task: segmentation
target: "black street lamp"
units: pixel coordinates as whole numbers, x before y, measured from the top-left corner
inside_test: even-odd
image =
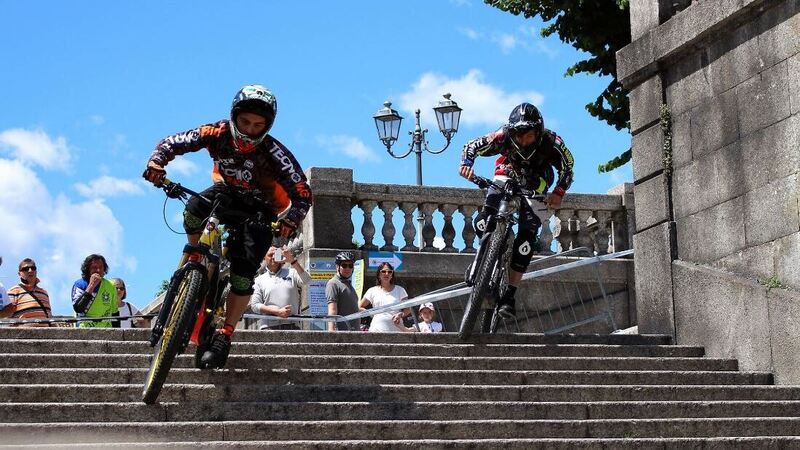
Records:
[[[429,153],[434,154],[442,153],[449,145],[453,136],[457,132],[462,109],[456,103],[450,99],[451,93],[443,94],[444,99],[439,102],[438,106],[433,108],[435,112],[439,129],[447,141],[445,145],[441,150],[430,150],[425,139],[428,129],[421,129],[420,118],[420,109],[415,110],[415,130],[408,133],[413,137],[406,154],[396,155],[391,148],[398,139],[402,118],[397,111],[391,108],[392,103],[388,101],[384,103],[384,108],[380,110],[373,116],[380,139],[386,147],[388,152],[393,158],[402,159],[406,157],[412,152],[416,153],[417,185],[422,186],[422,157],[423,149]]]
[[[406,154],[396,155],[391,148],[398,139],[402,118],[397,111],[391,108],[392,103],[387,100],[384,104],[384,108],[380,110],[373,116],[376,126],[379,138],[386,147],[390,156],[397,159],[403,159],[413,152],[416,154],[417,185],[422,187],[422,157],[423,149],[432,154],[439,154],[447,149],[458,128],[462,109],[456,103],[450,99],[451,93],[445,93],[444,97],[434,109],[439,129],[447,141],[445,146],[439,150],[429,150],[425,136],[428,130],[421,128],[420,119],[420,109],[415,110],[415,130],[408,133],[413,137]],[[418,248],[422,248],[421,224],[424,220],[424,213],[419,209],[417,230],[418,242]]]

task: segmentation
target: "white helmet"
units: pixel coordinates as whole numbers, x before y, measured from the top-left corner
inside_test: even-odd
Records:
[[[256,148],[264,139],[273,125],[277,111],[277,101],[273,93],[263,86],[259,85],[247,85],[238,91],[232,102],[231,109],[231,117],[230,124],[233,136],[235,146],[240,152],[247,153],[254,151]],[[236,125],[236,118],[240,112],[247,112],[256,114],[266,119],[266,126],[264,131],[258,136],[249,136],[239,131]]]

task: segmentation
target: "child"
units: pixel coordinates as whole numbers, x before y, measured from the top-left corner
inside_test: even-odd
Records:
[[[436,314],[433,304],[429,302],[421,305],[419,309],[419,332],[432,333],[441,332],[443,328],[441,323],[433,321]]]

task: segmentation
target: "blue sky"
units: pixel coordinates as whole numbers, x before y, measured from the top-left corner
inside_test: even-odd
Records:
[[[405,118],[396,151],[406,148],[415,108],[420,108],[432,149],[443,144],[431,109],[445,91],[464,108],[460,130],[445,154],[423,156],[424,184],[469,187],[456,173],[461,146],[469,139],[497,128],[517,102],[532,101],[542,108],[546,125],[560,134],[574,154],[576,178],[571,191],[601,193],[631,178],[630,165],[609,174],[597,174],[596,167],[630,146],[629,133],[619,132],[590,116],[584,108],[609,81],[587,76],[563,78],[563,72],[582,56],[555,38],[540,38],[541,22],[516,17],[474,0],[410,0],[405,2],[315,1],[301,3],[268,1],[231,1],[53,2],[31,0],[26,2],[3,1],[2,52],[3,68],[0,72],[0,208],[6,227],[0,238],[0,281],[7,287],[16,282],[16,265],[24,256],[36,259],[44,289],[49,289],[56,313],[70,313],[69,287],[79,276],[80,261],[91,252],[105,254],[111,267],[110,275],[126,279],[131,301],[139,307],[149,302],[161,281],[171,274],[184,238],[169,231],[162,220],[163,194],[141,181],[140,174],[153,147],[163,136],[228,117],[231,97],[243,84],[260,83],[274,90],[280,107],[272,134],[291,149],[303,167],[353,167],[355,181],[415,184],[415,158],[391,159],[377,138],[372,116],[388,98]],[[167,168],[170,177],[198,190],[208,186],[211,162],[205,151],[178,159]],[[166,217],[177,230],[180,205],[172,201],[167,208]],[[477,164],[477,171],[489,175],[492,161],[486,157]]]

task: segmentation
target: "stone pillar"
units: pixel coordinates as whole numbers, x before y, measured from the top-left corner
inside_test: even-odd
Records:
[[[381,201],[379,206],[384,215],[384,223],[382,227],[382,233],[385,244],[381,247],[381,251],[397,251],[398,247],[393,244],[393,240],[396,232],[392,219],[392,214],[399,203],[391,201]]]
[[[353,169],[327,168],[312,167],[305,172],[313,193],[313,205],[306,219],[303,223],[304,248],[329,248],[340,249],[353,247],[352,241],[354,229],[351,216],[353,189]]]
[[[444,224],[442,230],[442,235],[445,245],[445,247],[440,251],[454,253],[458,251],[453,245],[456,233],[452,223],[453,217],[453,213],[458,209],[458,205],[452,204],[442,204],[440,210],[444,217]]]

